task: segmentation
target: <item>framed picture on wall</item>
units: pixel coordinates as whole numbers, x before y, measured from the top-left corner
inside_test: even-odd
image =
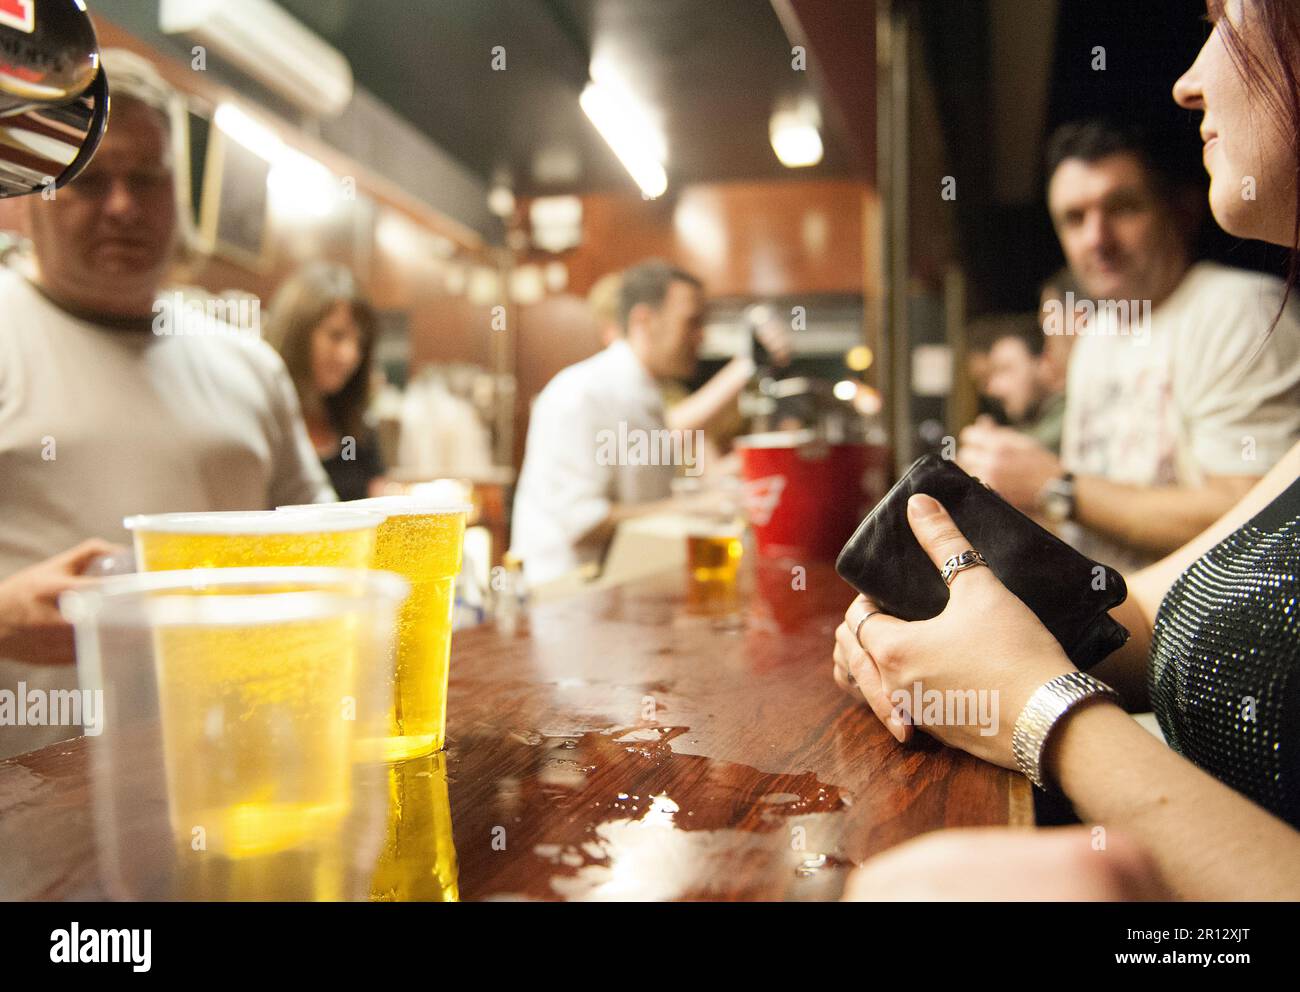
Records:
[[[210,116],[192,105],[186,116],[188,140],[184,149],[186,170],[189,180],[178,193],[183,195],[200,249],[258,271],[264,266],[268,221],[268,181],[271,165],[264,158],[233,139],[213,123]]]

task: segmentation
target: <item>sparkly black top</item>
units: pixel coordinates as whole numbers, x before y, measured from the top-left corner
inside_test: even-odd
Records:
[[[1200,767],[1300,829],[1300,482],[1299,478],[1269,506],[1191,565],[1169,590],[1156,616],[1149,679],[1151,701],[1167,743]]]

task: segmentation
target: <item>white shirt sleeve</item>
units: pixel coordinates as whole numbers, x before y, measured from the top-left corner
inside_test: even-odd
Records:
[[[597,417],[592,399],[564,389],[560,383],[555,383],[537,397],[530,416],[526,455],[521,480],[521,498],[526,501],[530,519],[519,521],[525,526],[538,526],[542,517],[558,539],[572,546],[610,514],[615,466],[599,464],[597,453]]]
[[[1181,430],[1187,453],[1200,471],[1208,475],[1264,475],[1300,438],[1300,310],[1294,297],[1272,331],[1267,331],[1281,303],[1281,283],[1274,278],[1237,276],[1219,292],[1205,295],[1189,319],[1194,322],[1181,349],[1174,380],[1184,418]]]

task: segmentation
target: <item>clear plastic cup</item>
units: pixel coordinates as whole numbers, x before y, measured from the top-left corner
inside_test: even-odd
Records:
[[[409,580],[412,592],[398,614],[396,676],[386,757],[400,761],[440,750],[445,744],[447,694],[455,584],[461,565],[466,520],[472,506],[413,496],[398,495],[333,504],[337,513],[364,511],[382,513],[385,518],[378,530],[373,567],[394,572]],[[290,517],[319,512],[329,507],[280,507],[278,512]]]
[[[317,566],[367,569],[373,559],[377,528],[385,517],[380,512],[359,510],[339,511],[336,504],[319,504],[291,517],[271,511],[251,511],[180,513],[130,516],[122,522],[133,534],[137,566],[141,572],[220,567]]]
[[[113,577],[90,589],[64,592],[60,611],[75,627],[79,682],[96,720],[84,720],[90,751],[97,848],[105,888],[114,899],[319,900],[365,899],[385,835],[387,768],[375,762],[375,743],[387,733],[393,672],[392,630],[395,613],[409,590],[406,581],[390,573],[324,568],[222,568]]]

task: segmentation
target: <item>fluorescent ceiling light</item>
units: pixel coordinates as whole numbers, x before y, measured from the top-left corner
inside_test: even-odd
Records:
[[[283,153],[285,146],[281,138],[270,129],[253,118],[236,105],[231,103],[221,103],[217,108],[214,115],[214,122],[221,131],[260,157],[272,163]]]
[[[320,218],[329,215],[337,204],[340,191],[335,175],[323,164],[310,156],[289,146],[272,130],[249,115],[234,103],[221,103],[214,113],[214,123],[222,132],[269,163],[268,189],[275,198],[279,208],[296,216]]]
[[[282,155],[273,162],[268,177],[268,188],[278,209],[295,217],[322,219],[332,214],[340,199],[340,187],[333,173],[323,164],[311,157],[286,146]]]
[[[640,188],[646,198],[655,199],[667,190],[667,178],[663,163],[666,157],[664,139],[642,108],[624,91],[608,84],[591,82],[587,85],[580,96],[580,105],[597,130]]]

